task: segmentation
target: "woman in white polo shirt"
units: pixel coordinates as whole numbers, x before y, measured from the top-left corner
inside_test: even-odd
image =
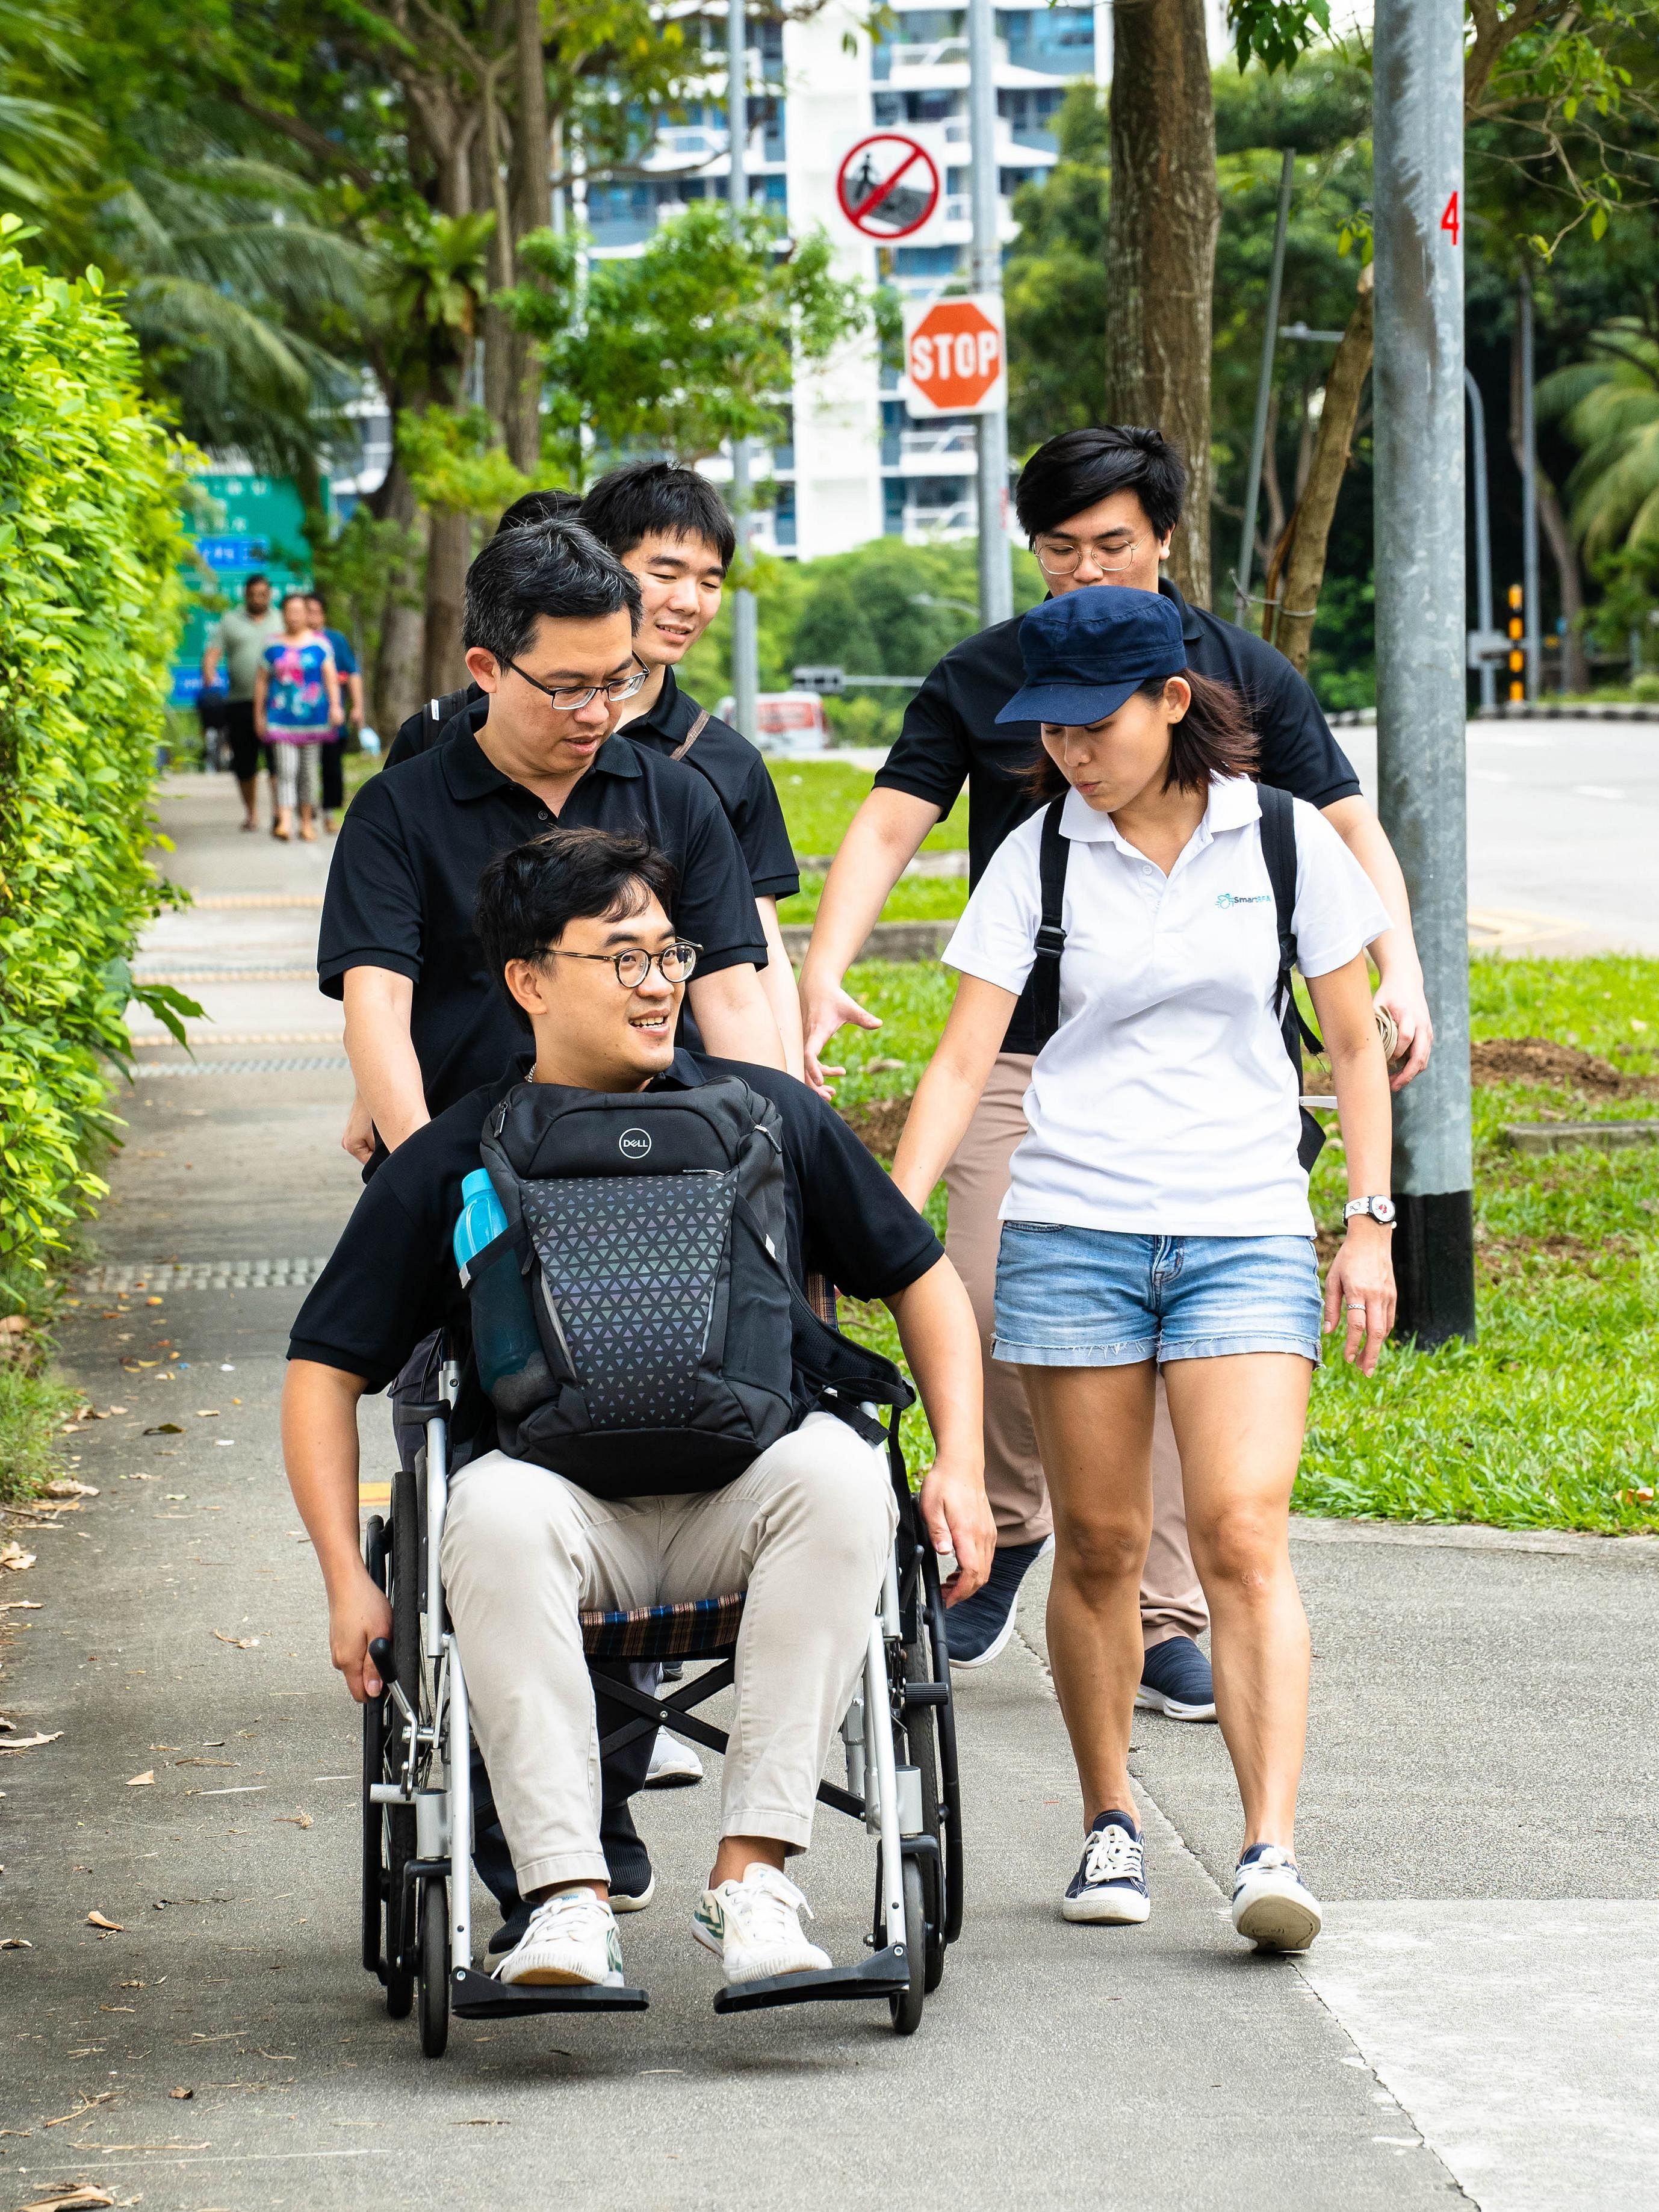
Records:
[[[1027,683],[998,719],[1042,721],[1039,788],[1057,795],[1065,872],[1057,1030],[1036,1058],[1002,1222],[994,1353],[1021,1368],[1054,1510],[1056,1549],[1048,1617],[1048,1656],[1082,1784],[1086,1849],[1061,1907],[1067,1919],[1139,1923],[1151,1911],[1127,1753],[1143,1651],[1136,1595],[1149,1532],[1154,1372],[1162,1366],[1181,1453],[1194,1552],[1212,1613],[1217,1710],[1242,1796],[1245,1827],[1232,1904],[1238,1932],[1265,1948],[1302,1949],[1318,1934],[1321,1912],[1294,1863],[1293,1820],[1305,1732],[1310,1638],[1288,1553],[1288,1512],[1322,1321],[1296,1076],[1281,1030],[1281,953],[1246,709],[1236,694],[1187,668],[1178,616],[1157,595],[1105,586],[1068,593],[1032,610],[1021,629]],[[1322,1311],[1369,1374],[1393,1322],[1389,1094],[1363,948],[1388,922],[1368,879],[1316,810],[1294,801],[1296,950],[1331,1059],[1352,1193],[1345,1242],[1330,1267]],[[895,1161],[894,1177],[915,1205],[925,1202],[966,1127],[1033,963],[1042,907],[1039,860],[1046,809],[1006,840],[975,893],[944,957],[962,973],[952,1014],[918,1092]]]

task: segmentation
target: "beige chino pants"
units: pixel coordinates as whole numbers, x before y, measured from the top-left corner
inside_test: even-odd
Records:
[[[557,1475],[494,1451],[461,1471],[450,1491],[441,1563],[478,1741],[521,1890],[608,1877],[599,1833],[601,1782],[594,1701],[577,1617],[581,1610],[619,1610],[748,1591],[736,1649],[736,1711],[722,1778],[720,1834],[772,1838],[799,1851],[809,1844],[818,1781],[861,1669],[898,1515],[884,1457],[832,1416],[817,1413],[768,1450],[726,1488],[696,1496],[600,1500]]]
[[[1000,1237],[1000,1208],[1009,1188],[1012,1152],[1028,1132],[1022,1102],[1030,1083],[1034,1055],[1006,1053],[999,1055],[969,1127],[945,1172],[949,1201],[946,1252],[968,1290],[981,1336],[984,1378],[986,1482],[1000,1544],[1038,1542],[1052,1532],[1052,1516],[1022,1378],[1017,1367],[992,1358],[994,1281]],[[1208,1626],[1208,1614],[1188,1540],[1181,1467],[1161,1375],[1158,1381],[1152,1455],[1153,1522],[1140,1595],[1144,1638],[1148,1649],[1178,1635],[1200,1636]]]

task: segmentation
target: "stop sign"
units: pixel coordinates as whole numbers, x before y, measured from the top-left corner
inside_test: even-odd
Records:
[[[906,313],[907,396],[914,413],[975,413],[1000,408],[1006,401],[1004,335],[1000,297],[994,294],[950,298]]]

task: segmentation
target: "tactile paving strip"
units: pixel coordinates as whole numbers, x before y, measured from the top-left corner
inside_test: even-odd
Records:
[[[142,1064],[136,1070],[134,1080],[140,1084],[154,1079],[218,1075],[242,1075],[283,1072],[331,1071],[347,1069],[350,1064],[345,1054],[337,1054]]]
[[[82,1273],[77,1285],[82,1294],[120,1295],[140,1291],[154,1293],[187,1290],[240,1290],[270,1287],[304,1288],[313,1284],[327,1263],[325,1257],[214,1261],[193,1262],[166,1261],[107,1262],[97,1264]]]

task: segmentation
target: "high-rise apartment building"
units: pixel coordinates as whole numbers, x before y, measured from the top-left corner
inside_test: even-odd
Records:
[[[775,205],[795,229],[821,222],[836,241],[839,274],[892,283],[908,296],[929,297],[966,276],[969,246],[968,66],[963,9],[889,0],[888,27],[872,38],[861,13],[836,0],[807,20],[751,21],[750,133],[746,161],[750,195]],[[786,409],[790,434],[769,454],[756,456],[756,479],[775,483],[775,505],[757,518],[757,543],[802,558],[844,550],[885,533],[920,540],[973,534],[975,454],[972,417],[909,419],[892,369],[883,370],[873,340],[864,340],[797,384]],[[1106,9],[1043,0],[998,0],[996,9],[997,155],[1005,246],[1016,234],[1009,204],[1019,184],[1040,176],[1057,159],[1052,118],[1073,81],[1106,76]],[[629,177],[592,186],[574,212],[587,224],[597,255],[638,252],[662,219],[695,199],[726,197],[730,163],[724,101],[725,9],[684,11],[687,34],[702,37],[711,61],[706,96],[658,130],[647,153]],[[918,243],[879,244],[858,239],[838,210],[835,180],[843,156],[865,136],[887,128],[916,138],[932,156],[943,189],[943,208]]]

